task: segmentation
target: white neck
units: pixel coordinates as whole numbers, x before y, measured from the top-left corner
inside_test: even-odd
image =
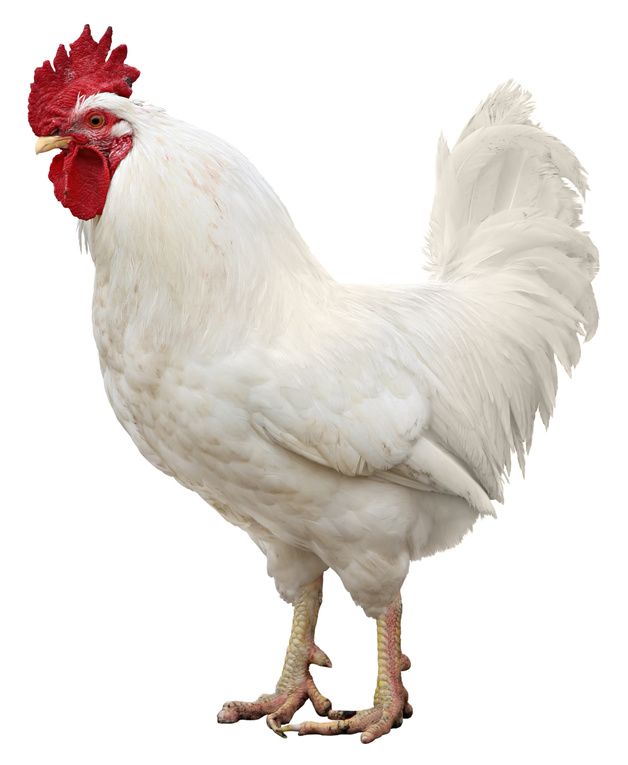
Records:
[[[262,326],[272,333],[305,303],[328,296],[334,282],[310,253],[276,195],[251,164],[233,148],[213,136],[169,117],[165,112],[111,96],[98,96],[99,100],[115,99],[116,112],[131,124],[134,136],[132,149],[115,172],[102,216],[84,225],[84,233],[96,267],[95,311],[98,301],[116,314],[116,322],[141,322],[166,343],[170,334],[187,336],[196,346],[201,338],[214,352],[225,351]]]

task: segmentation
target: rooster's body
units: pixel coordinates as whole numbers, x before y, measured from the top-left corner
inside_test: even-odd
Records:
[[[330,711],[333,722],[304,724],[301,733],[361,730],[367,742],[411,712],[398,673],[409,664],[398,648],[399,592],[411,561],[457,544],[481,514],[493,514],[491,499],[502,500],[502,481],[514,450],[522,465],[537,411],[548,422],[556,390],[555,355],[568,370],[579,360],[579,334],[592,335],[598,319],[591,287],[598,255],[587,236],[579,231],[579,205],[565,178],[582,194],[586,186],[580,166],[568,148],[529,122],[529,95],[506,84],[478,109],[451,155],[442,141],[429,243],[433,281],[413,287],[367,287],[339,285],[322,269],[298,234],[280,200],[250,163],[227,143],[115,91],[78,93],[67,120],[75,132],[57,124],[48,145],[63,148],[63,159],[51,173],[59,199],[84,221],[81,228],[95,264],[94,327],[106,389],[116,415],[147,460],[202,496],[229,521],[246,530],[267,556],[269,569],[283,598],[296,604],[293,635],[277,692],[250,704],[234,701],[221,712],[221,722],[269,714],[271,727],[282,733],[293,712],[308,695],[323,714],[330,704],[318,695],[307,669],[310,662],[329,663],[312,641],[323,571],[332,567],[365,613],[377,618],[388,650],[387,668],[381,664],[374,708],[354,717]],[[94,151],[107,160],[110,182],[92,181],[102,198],[72,189],[74,175],[101,162],[91,151],[90,130],[75,128],[103,115],[113,145],[101,139]],[[304,647],[296,615],[307,612]]]

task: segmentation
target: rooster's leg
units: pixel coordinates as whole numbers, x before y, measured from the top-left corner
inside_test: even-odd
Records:
[[[401,672],[410,667],[410,660],[401,652],[400,643],[401,599],[399,595],[377,621],[378,655],[378,674],[373,707],[355,712],[332,710],[327,714],[332,722],[307,722],[283,726],[280,732],[298,731],[299,735],[315,734],[328,735],[360,732],[362,743],[368,743],[389,732],[391,728],[400,726],[404,718],[410,717],[413,709],[408,703],[408,694],[401,681]]]
[[[314,644],[314,634],[318,613],[322,599],[322,574],[318,579],[303,588],[294,607],[294,614],[290,639],[282,672],[274,693],[260,696],[255,702],[232,701],[225,703],[218,715],[218,723],[233,723],[243,719],[258,719],[266,714],[269,727],[280,735],[286,737],[280,727],[290,721],[293,715],[309,698],[318,714],[326,717],[331,707],[331,702],[321,694],[316,687],[309,671],[310,663],[331,668],[331,662],[324,652]]]

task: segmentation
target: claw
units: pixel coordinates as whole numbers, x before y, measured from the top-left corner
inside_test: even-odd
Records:
[[[286,733],[289,732],[299,732],[301,728],[301,723],[292,723],[280,727],[275,730],[276,733],[284,738],[287,738]]]
[[[269,715],[267,718],[267,723],[270,729],[279,736],[285,739],[287,738],[285,731],[290,727],[288,726],[282,726],[278,725],[274,717]]]

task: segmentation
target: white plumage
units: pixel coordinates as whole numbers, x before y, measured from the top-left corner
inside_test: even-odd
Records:
[[[303,581],[304,550],[311,569],[334,568],[355,599],[371,615],[378,614],[400,588],[411,560],[458,543],[480,513],[493,513],[489,499],[502,499],[502,481],[514,450],[522,466],[537,410],[546,423],[553,407],[557,379],[554,355],[568,371],[579,359],[579,335],[594,333],[597,315],[590,283],[597,266],[597,249],[579,228],[579,203],[564,177],[582,194],[586,183],[577,159],[560,142],[529,122],[530,96],[507,83],[478,109],[451,154],[441,138],[428,251],[434,279],[418,286],[379,288],[337,284],[315,261],[271,188],[238,152],[215,137],[173,119],[160,110],[106,93],[87,98],[79,109],[106,108],[123,119],[134,133],[134,148],[114,176],[103,215],[82,227],[96,266],[94,326],[107,391],[117,416],[148,460],[205,498],[232,522],[243,527],[270,557],[269,566],[281,594],[290,600]]]
[[[245,158],[222,140],[174,119],[159,109],[105,92],[80,100],[75,117],[96,108],[116,115],[118,134],[133,133],[133,147],[113,176],[102,215],[81,225],[95,264],[94,328],[106,389],[116,415],[146,458],[211,504],[228,520],[244,529],[264,552],[281,596],[291,602],[328,567],[334,570],[365,613],[377,617],[396,599],[411,561],[457,544],[481,514],[494,514],[491,500],[502,500],[502,485],[515,452],[523,469],[537,411],[546,425],[553,409],[557,380],[555,357],[569,371],[580,358],[580,338],[593,335],[598,320],[591,284],[597,268],[597,250],[580,227],[580,202],[587,184],[577,159],[563,144],[530,122],[531,98],[517,86],[507,82],[479,107],[451,153],[441,138],[438,149],[436,190],[427,248],[432,280],[416,286],[372,287],[338,284],[324,271],[303,242],[274,192]]]

